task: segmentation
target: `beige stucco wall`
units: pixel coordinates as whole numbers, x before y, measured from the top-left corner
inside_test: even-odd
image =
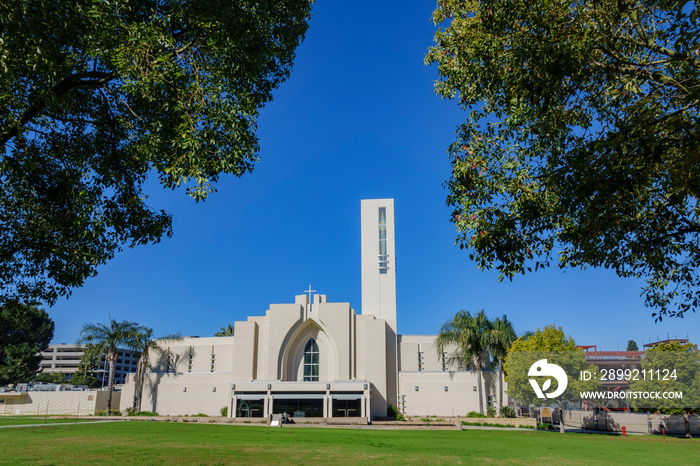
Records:
[[[370,316],[357,316],[357,327],[356,325],[358,348],[363,349],[357,353],[357,375],[360,379],[372,381],[374,388],[371,394],[371,417],[386,416],[389,400],[387,400],[386,361],[387,355],[385,335],[385,322]]]
[[[191,337],[175,341],[163,341],[157,350],[151,350],[149,366],[149,371],[155,373],[168,372],[168,359],[171,359],[173,372],[180,373],[207,374],[212,373],[211,363],[214,362],[213,373],[219,373],[232,374],[233,356],[232,347],[235,337],[218,337],[196,338]],[[189,356],[191,352],[193,354],[191,372],[189,366]]]
[[[477,373],[465,369],[465,365],[454,345],[446,348],[445,366],[435,344],[436,335],[399,335],[399,387],[398,406],[407,415],[463,416],[470,411],[479,411],[478,390],[473,390],[477,385]],[[491,373],[488,363],[482,372],[483,382],[482,392],[484,411],[488,405],[489,395],[493,395],[497,404],[498,400],[499,383],[497,371]],[[504,384],[503,401],[505,405],[508,399]],[[419,365],[419,353],[422,353],[422,364]],[[488,362],[488,353],[483,357]]]
[[[211,416],[220,416],[220,409],[228,405],[230,386],[230,374],[212,373],[183,373],[169,374],[165,373],[155,374],[151,373],[147,375],[146,381],[143,392],[143,399],[141,407],[142,411],[154,411],[161,415],[191,415],[202,413]],[[131,376],[122,389],[122,395],[120,409],[124,410],[132,406],[134,386]]]
[[[258,360],[257,356],[258,352],[258,333],[260,326],[255,321],[235,322],[235,335],[230,351],[239,357],[232,358],[232,379],[237,379],[248,380],[257,378],[258,374]],[[248,355],[243,358],[242,355]]]
[[[399,335],[398,342],[400,362],[399,371],[419,371],[418,357],[418,353],[422,352],[423,357],[422,371],[443,371],[442,355],[438,353],[435,343],[436,335]],[[465,365],[459,354],[455,345],[449,345],[445,350],[445,359],[446,363],[445,370],[450,371],[461,371],[465,370]],[[483,357],[485,364],[485,368],[489,368],[489,358],[487,352]]]
[[[400,407],[404,414],[414,416],[463,416],[472,411],[479,411],[478,390],[473,390],[477,385],[477,374],[469,371],[443,371],[435,372],[422,371],[418,372],[399,372],[399,389]],[[488,395],[494,395],[497,399],[498,387],[497,373],[482,372],[483,383],[484,385],[482,391],[484,412],[488,405]],[[504,404],[508,396],[504,395]]]
[[[8,398],[0,405],[1,413],[5,415],[9,414],[32,415],[95,415],[105,411],[109,392],[103,391],[51,391],[41,392],[29,391],[23,396]],[[120,392],[112,392],[112,403],[113,409],[119,409],[121,396]]]
[[[151,354],[149,367],[145,379],[141,409],[145,411],[153,411],[163,415],[190,415],[202,413],[212,416],[219,416],[221,408],[227,405],[230,384],[234,367],[234,337],[208,337],[204,338],[187,338],[177,341],[164,342]],[[122,388],[122,395],[120,409],[124,410],[132,406],[135,387],[135,374],[130,374]],[[171,366],[172,372],[168,371],[168,360],[169,356],[172,362]],[[240,341],[244,340],[245,332],[242,331]],[[244,360],[250,362],[252,357]],[[249,363],[250,370],[254,367]],[[190,366],[190,353],[192,357]]]

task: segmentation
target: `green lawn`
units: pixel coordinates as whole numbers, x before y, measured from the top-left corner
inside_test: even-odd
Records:
[[[45,419],[44,417],[30,416],[0,416],[0,426],[15,425],[45,424],[46,423],[74,423],[77,421],[74,419]],[[79,422],[85,422],[85,420],[79,420]]]
[[[386,463],[447,464],[463,463],[520,464],[696,464],[700,455],[700,440],[636,436],[630,437],[539,432],[470,430],[462,431],[416,431],[316,428],[286,428],[131,421],[105,424],[37,427],[0,430],[0,464],[83,464],[98,463],[171,464],[291,463],[298,464],[382,464]]]

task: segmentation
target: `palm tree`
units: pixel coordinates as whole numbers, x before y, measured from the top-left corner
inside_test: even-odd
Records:
[[[141,354],[137,366],[136,385],[134,393],[133,408],[136,411],[141,411],[142,399],[145,375],[147,367],[149,362],[151,350],[161,351],[159,344],[183,339],[179,334],[167,335],[157,339],[153,338],[153,329],[145,327],[140,327],[137,339],[137,345],[136,350]]]
[[[497,363],[499,370],[499,412],[503,405],[503,366],[506,355],[512,344],[517,338],[511,322],[508,320],[506,314],[492,322],[492,327],[489,333],[489,351]]]
[[[490,327],[490,323],[483,310],[473,316],[468,312],[462,310],[456,314],[453,320],[443,324],[436,338],[436,346],[438,354],[442,354],[448,346],[456,345],[458,354],[463,359],[466,367],[471,362],[477,373],[479,405],[481,414],[484,414],[482,391],[482,379],[483,357],[488,350],[488,342]]]
[[[106,354],[106,357],[109,364],[107,411],[108,415],[111,411],[111,407],[114,379],[115,365],[118,355],[118,351],[119,347],[132,349],[136,349],[138,345],[138,336],[140,329],[137,323],[125,321],[119,323],[110,317],[109,324],[88,324],[84,325],[80,333],[79,344],[89,344],[94,346],[95,351]]]
[[[223,327],[219,328],[222,329],[214,334],[215,337],[234,336],[234,326],[233,326],[229,323],[227,327]]]

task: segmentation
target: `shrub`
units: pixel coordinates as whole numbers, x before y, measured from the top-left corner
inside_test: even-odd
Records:
[[[192,416],[195,417],[208,417],[208,415],[203,413],[199,413],[195,415]]]
[[[158,412],[144,411],[136,411],[132,409],[134,408],[130,408],[126,410],[126,415],[129,416],[148,416],[150,417],[154,416],[158,416]]]
[[[497,412],[495,407],[491,405],[492,406],[488,406],[487,411],[487,417],[493,418],[496,417]]]
[[[390,405],[388,409],[388,417],[393,417],[398,421],[404,421],[405,417],[399,412],[397,407],[394,405]]]
[[[548,423],[544,423],[538,422],[537,425],[537,429],[540,430],[548,430],[553,428],[552,424]]]
[[[515,426],[508,424],[493,423],[485,422],[472,422],[462,421],[462,425],[473,426],[499,427],[506,428],[515,428]]]
[[[515,418],[515,411],[512,407],[508,406],[505,406],[500,409],[500,413],[501,417],[510,418]]]
[[[485,415],[475,411],[470,411],[472,412],[467,413],[466,417],[469,418],[482,418],[486,417]]]
[[[220,413],[222,417],[227,417],[228,415],[228,406],[225,406],[220,409]]]

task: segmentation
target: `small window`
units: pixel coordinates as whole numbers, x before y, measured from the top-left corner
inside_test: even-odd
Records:
[[[424,369],[423,365],[424,359],[423,353],[424,352],[420,351],[418,353],[418,371],[423,371]]]
[[[314,339],[310,339],[306,345],[304,352],[303,381],[319,381],[319,351],[317,343]]]

